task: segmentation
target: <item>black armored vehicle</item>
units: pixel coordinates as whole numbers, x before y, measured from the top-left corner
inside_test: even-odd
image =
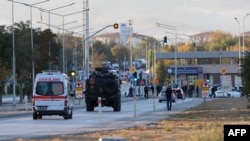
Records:
[[[98,106],[98,98],[101,98],[101,102],[102,106],[114,107],[113,108],[113,110],[116,111],[120,111],[121,109],[121,97],[120,86],[121,82],[117,76],[105,68],[96,68],[95,71],[90,74],[89,79],[86,80],[85,100],[86,104],[86,110],[89,111],[94,111],[94,108]]]

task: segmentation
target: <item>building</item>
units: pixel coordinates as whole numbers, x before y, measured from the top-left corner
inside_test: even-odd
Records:
[[[165,69],[166,73],[170,75],[172,82],[170,83],[175,83],[176,80],[178,86],[185,86],[188,88],[192,87],[193,89],[195,86],[195,80],[200,79],[204,79],[204,80],[208,79],[210,85],[216,84],[220,84],[221,80],[220,76],[223,75],[227,75],[231,76],[232,87],[233,86],[238,86],[238,87],[242,86],[242,84],[239,75],[240,68],[237,62],[239,56],[238,55],[238,51],[211,51],[209,52],[205,51],[202,51],[198,52],[178,52],[175,54],[174,52],[162,53],[157,53],[156,56],[157,60],[175,60],[176,58],[177,62],[176,65],[173,65],[168,68]],[[219,64],[195,64],[193,65],[185,63],[183,64],[179,63],[181,59],[187,60],[190,59],[213,59],[211,58],[216,58],[221,60],[225,59],[230,59],[229,63],[224,65],[222,60]],[[209,78],[206,77],[209,76]],[[187,62],[189,61],[184,61]]]
[[[202,43],[209,42],[211,38],[211,34],[214,32],[202,32],[202,33],[191,35],[189,36],[189,40],[197,45],[201,44]]]
[[[92,42],[99,41],[103,43],[104,44],[108,44],[112,42],[114,42],[121,45],[125,46],[129,46],[131,41],[132,43],[132,47],[134,47],[138,44],[143,42],[142,41],[148,36],[136,33],[133,33],[133,27],[126,23],[120,23],[120,32],[110,33],[105,33],[92,37]]]
[[[128,38],[130,38],[130,32],[132,35],[133,31],[133,28],[128,26],[126,23],[121,23],[120,26],[120,44],[122,45],[126,45],[128,41]]]
[[[120,43],[120,35],[117,31],[116,33],[106,33],[98,35],[93,37],[92,40],[93,42],[98,41],[102,42],[104,44],[109,44],[113,42],[118,43]]]
[[[121,45],[128,46],[130,45],[130,41],[131,41],[130,35],[126,35],[126,43],[125,40],[125,35],[120,36],[122,35],[121,34],[116,32],[117,33],[106,33],[98,35],[92,38],[92,40],[93,42],[98,41],[102,42],[104,44],[108,44],[112,42],[114,42]],[[135,33],[133,33],[132,36],[132,47],[134,47],[138,44],[143,42],[143,41],[147,36],[141,34]],[[122,41],[121,39],[122,37]]]

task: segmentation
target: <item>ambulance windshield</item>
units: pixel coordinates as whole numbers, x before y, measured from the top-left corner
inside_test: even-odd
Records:
[[[65,94],[64,93],[63,83],[61,82],[38,82],[36,88],[36,94],[40,95],[49,96],[53,96]]]

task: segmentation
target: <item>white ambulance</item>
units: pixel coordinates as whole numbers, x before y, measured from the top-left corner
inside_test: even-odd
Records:
[[[36,76],[33,89],[32,110],[33,108],[33,118],[34,120],[38,119],[42,119],[42,116],[47,115],[47,116],[52,115],[56,115],[63,116],[64,119],[72,119],[73,109],[73,103],[71,102],[70,93],[70,86],[69,77],[65,74],[55,70],[50,70],[46,71],[42,71],[42,73],[38,73]]]

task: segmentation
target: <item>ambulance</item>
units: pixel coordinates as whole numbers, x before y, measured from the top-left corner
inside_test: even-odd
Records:
[[[33,90],[32,106],[33,114],[33,119],[35,120],[40,119],[44,116],[48,116],[55,115],[63,116],[64,119],[72,119],[73,109],[73,104],[71,100],[70,93],[70,85],[69,78],[67,75],[56,70],[49,70],[47,71],[42,71],[42,73],[38,73],[35,78]]]

